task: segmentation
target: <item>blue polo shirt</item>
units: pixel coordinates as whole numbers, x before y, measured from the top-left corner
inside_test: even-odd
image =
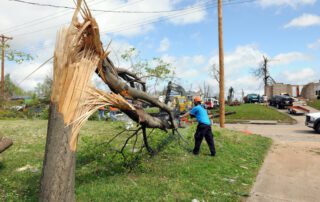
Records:
[[[190,112],[191,115],[195,116],[198,122],[202,124],[205,124],[210,126],[211,124],[211,123],[206,110],[201,106],[203,105],[198,105],[194,107],[193,107],[191,111]]]

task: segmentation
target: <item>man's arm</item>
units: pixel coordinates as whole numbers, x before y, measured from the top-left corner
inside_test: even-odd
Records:
[[[190,112],[189,112],[185,113],[185,114],[180,116],[180,118],[182,118],[186,117],[190,115]]]

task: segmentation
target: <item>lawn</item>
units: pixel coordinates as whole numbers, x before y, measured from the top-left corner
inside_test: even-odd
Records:
[[[190,201],[194,199],[209,201],[239,201],[248,194],[255,180],[258,171],[271,144],[270,139],[256,135],[246,135],[242,133],[214,128],[217,153],[217,157],[210,157],[207,145],[203,144],[200,156],[193,156],[188,150],[192,147],[193,141],[192,135],[196,126],[191,126],[180,131],[188,143],[184,143],[176,136],[171,136],[162,132],[156,131],[150,137],[150,142],[153,148],[161,148],[160,152],[152,158],[145,153],[132,153],[132,141],[126,151],[126,160],[116,152],[123,144],[128,134],[123,134],[109,145],[105,144],[112,136],[123,129],[124,125],[119,123],[89,121],[81,131],[77,156],[76,181],[76,193],[78,201]],[[46,121],[36,120],[9,120],[0,122],[0,136],[11,137],[14,141],[14,145],[9,149],[0,155],[0,201],[37,201],[37,194],[39,190],[39,182],[44,151],[46,128]],[[19,172],[18,169],[26,166],[30,165],[27,169]]]
[[[226,112],[230,112],[234,111],[237,113],[230,115],[226,116],[226,122],[232,123],[235,122],[241,122],[249,120],[273,120],[277,121],[281,123],[293,123],[294,120],[288,115],[277,111],[274,107],[265,106],[257,104],[243,104],[239,106],[226,106]],[[216,122],[219,119],[215,119]]]
[[[320,110],[320,100],[316,100],[308,102],[308,105],[319,110]]]

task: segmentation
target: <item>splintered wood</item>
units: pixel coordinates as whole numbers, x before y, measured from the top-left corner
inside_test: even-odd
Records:
[[[83,7],[81,7],[82,0],[78,0],[77,8],[72,19],[72,23],[69,27],[61,29],[58,33],[56,41],[56,45],[54,55],[54,67],[53,88],[51,97],[51,101],[57,104],[59,112],[63,115],[64,123],[72,128],[72,134],[70,140],[70,149],[75,152],[78,134],[81,127],[86,121],[90,115],[96,111],[99,107],[107,105],[112,105],[119,108],[135,110],[121,95],[112,94],[108,94],[94,88],[91,83],[92,76],[97,67],[101,65],[101,61],[109,54],[103,50],[100,40],[98,25],[92,16],[85,2]],[[83,19],[81,24],[77,18],[79,11]]]

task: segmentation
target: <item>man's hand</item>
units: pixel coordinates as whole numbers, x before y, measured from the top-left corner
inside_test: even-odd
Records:
[[[180,118],[182,118],[186,117],[190,115],[190,112],[185,113],[184,115],[180,115]]]

